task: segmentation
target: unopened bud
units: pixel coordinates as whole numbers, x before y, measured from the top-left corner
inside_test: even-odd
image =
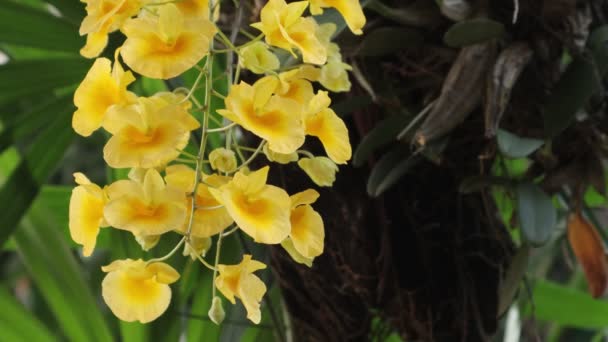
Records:
[[[209,155],[209,161],[212,168],[221,172],[231,172],[235,170],[237,166],[237,162],[236,157],[234,151],[223,148],[217,148],[212,151]]]
[[[144,251],[148,251],[157,245],[160,239],[160,235],[135,235],[135,238],[138,243],[142,248]]]
[[[225,317],[225,312],[223,308],[221,299],[217,296],[215,296],[212,301],[212,304],[208,314],[211,321],[218,325],[222,323]]]

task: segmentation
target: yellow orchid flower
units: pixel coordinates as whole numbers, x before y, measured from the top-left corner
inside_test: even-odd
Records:
[[[136,95],[126,90],[127,86],[136,80],[130,71],[125,72],[117,60],[112,68],[110,59],[102,58],[98,58],[94,63],[82,82],[76,90],[74,94],[74,103],[77,109],[73,116],[72,123],[73,129],[79,134],[83,136],[89,136],[102,125],[106,112],[112,105],[125,104],[135,101]]]
[[[295,247],[293,242],[290,238],[286,238],[281,244],[281,245],[285,251],[289,254],[293,261],[294,261],[298,263],[306,265],[308,267],[312,267],[313,265],[314,258],[308,258],[299,253],[297,249]]]
[[[291,230],[289,218],[290,214],[290,200],[288,194],[281,188],[266,184],[269,168],[267,166],[259,170],[246,175],[242,171],[237,172],[232,180],[216,189],[209,188],[210,192],[215,196],[218,201],[224,205],[238,226],[258,243],[277,244],[286,238]]]
[[[240,55],[239,62],[242,67],[257,74],[263,74],[276,69],[280,68],[280,62],[277,56],[269,50],[269,48],[264,42],[256,42],[251,44],[250,44],[240,50],[239,57]]]
[[[311,101],[307,112],[304,118],[307,135],[316,136],[321,142],[328,156],[337,164],[345,164],[351,157],[352,153],[352,149],[349,141],[348,130],[345,124],[329,106],[332,103],[326,91],[319,91]]]
[[[145,323],[155,320],[168,308],[171,298],[171,289],[168,285],[178,280],[180,276],[178,272],[166,263],[158,262],[148,264],[142,260],[124,259],[126,260],[117,260],[106,266],[102,267],[103,271],[108,273],[102,281],[102,297],[115,316],[124,321],[129,322],[137,321]]]
[[[228,182],[229,178],[216,175],[204,177],[204,182],[200,182],[197,188],[195,199],[195,204],[197,208],[194,215],[194,219],[191,230],[191,236],[202,238],[210,237],[220,232],[230,226],[234,221],[227,211],[210,192],[207,184],[218,187]],[[186,195],[191,193],[194,187],[195,175],[195,171],[184,165],[179,164],[169,166],[165,169],[166,174],[165,178],[167,185],[179,190],[184,196],[184,205],[187,209],[186,218],[183,224],[176,229],[183,234],[186,234],[190,220],[190,214],[192,202],[192,197]]]
[[[327,187],[332,186],[335,180],[338,169],[337,165],[330,159],[325,157],[316,157],[312,158],[303,158],[298,161],[298,166],[303,170],[304,170],[314,183],[320,186],[325,186]]]
[[[209,0],[181,0],[173,2],[181,12],[185,18],[205,18],[209,19]],[[212,5],[214,8],[214,16],[213,20],[216,21],[219,16],[220,7],[218,1],[212,1]],[[155,0],[151,3],[156,4],[161,4],[168,2],[165,0]]]
[[[315,20],[309,17],[303,19],[302,14],[308,6],[308,1],[298,1],[287,4],[284,0],[271,0],[261,9],[261,21],[250,25],[264,33],[266,42],[270,45],[278,47],[286,50],[293,54],[293,48],[297,48],[302,54],[304,62],[314,64],[321,65],[325,63],[327,58],[327,51],[315,35],[318,26]]]
[[[103,127],[113,135],[108,141],[104,148],[104,158],[109,166],[116,168],[138,167],[143,168],[150,168],[162,166],[179,156],[179,151],[187,145],[190,135],[190,131],[199,127],[199,122],[186,111],[187,106],[180,101],[184,97],[167,93],[161,93],[149,98],[138,98],[136,103],[126,106],[112,106],[106,114]]]
[[[314,92],[312,84],[310,81],[302,77],[301,73],[301,69],[296,69],[285,72],[279,74],[279,83],[275,91],[278,96],[296,101],[303,107],[307,106],[314,96]],[[274,76],[266,76],[269,78]]]
[[[366,22],[366,18],[364,14],[359,0],[310,0],[310,10],[312,15],[318,15],[323,13],[323,8],[334,7],[343,17],[347,25],[352,32],[357,35],[362,35],[362,29]]]
[[[145,1],[139,0],[80,0],[86,3],[86,9],[87,15],[82,22],[79,31],[80,35],[87,35],[87,40],[86,44],[80,51],[81,55],[87,58],[93,58],[99,55],[107,45],[108,39],[108,34],[119,29],[129,18],[137,14]]]
[[[242,81],[237,85],[232,86],[225,100],[226,109],[216,111],[221,115],[234,122],[258,136],[268,141],[269,148],[275,152],[287,154],[294,152],[304,143],[304,128],[301,116],[303,106],[291,99],[273,95],[273,91],[277,88],[279,80],[275,77],[263,77],[252,86]]]
[[[210,152],[208,158],[212,169],[227,173],[233,172],[237,167],[237,162],[235,152],[231,150],[224,148],[217,148]]]
[[[239,298],[242,302],[247,312],[247,318],[257,325],[261,322],[261,316],[260,303],[266,291],[266,287],[263,281],[252,273],[258,270],[265,269],[266,265],[256,260],[252,260],[252,256],[245,254],[240,264],[234,265],[218,265],[219,274],[215,280],[215,284],[218,290],[233,304],[235,304],[235,297]]]
[[[159,235],[178,228],[182,226],[186,217],[185,194],[171,187],[167,187],[157,170],[149,169],[146,174],[142,183],[129,180],[120,180],[110,185],[107,190],[109,200],[104,209],[104,214],[107,221],[113,227],[129,231],[136,235]]]
[[[137,18],[127,21],[122,28],[122,32],[128,37],[121,50],[121,54],[126,64],[130,66],[133,70],[145,76],[153,78],[166,79],[177,76],[191,68],[208,53],[210,42],[216,32],[214,24],[204,17],[199,17],[187,20],[175,4],[170,3],[162,6],[158,9],[158,15],[144,13]]]
[[[109,225],[104,218],[104,207],[107,201],[106,192],[97,185],[92,183],[83,173],[74,173],[76,183],[80,186],[75,187],[72,191],[69,208],[69,228],[71,237],[73,241],[83,246],[83,255],[87,257],[91,255],[95,247],[97,236],[101,227],[105,227]]]
[[[295,194],[291,196],[291,202],[292,208],[290,220],[292,229],[288,239],[281,244],[296,261],[310,266],[314,258],[322,254],[324,247],[324,223],[319,213],[314,210],[310,204],[314,203],[319,196],[318,192],[309,188],[308,190]]]

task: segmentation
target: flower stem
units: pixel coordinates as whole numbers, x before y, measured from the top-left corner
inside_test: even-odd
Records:
[[[187,237],[183,237],[173,249],[166,255],[162,257],[156,258],[151,259],[146,262],[148,265],[155,262],[161,262],[166,260],[172,256],[181,246],[185,241]]]
[[[224,229],[218,235],[216,246],[216,250],[215,261],[213,269],[212,286],[212,297],[213,299],[216,295],[216,290],[215,281],[217,274],[220,255],[222,242],[223,233]]]
[[[235,172],[241,169],[249,164],[255,159],[262,149],[266,142],[265,140],[262,140],[259,145],[258,147],[251,156],[236,169]]]
[[[237,125],[237,124],[233,122],[225,126],[217,128],[212,129],[208,129],[207,132],[208,133],[213,133],[222,132],[228,130]]]

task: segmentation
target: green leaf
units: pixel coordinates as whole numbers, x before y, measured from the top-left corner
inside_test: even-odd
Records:
[[[524,183],[517,186],[518,215],[523,237],[534,246],[539,246],[545,243],[550,239],[555,227],[557,219],[557,212],[550,197],[542,191],[539,186],[531,183]]]
[[[601,300],[595,300],[588,294],[570,287],[563,286],[555,283],[543,280],[538,280],[535,285],[533,291],[533,296],[535,311],[529,305],[524,312],[526,316],[534,315],[535,319],[565,326],[592,329],[602,329],[608,326],[608,302]]]
[[[498,211],[501,219],[504,225],[510,229],[512,229],[511,224],[511,220],[513,216],[514,210],[514,202],[510,195],[510,193],[503,188],[494,187],[491,192]]]
[[[357,147],[353,155],[353,165],[356,167],[363,165],[377,148],[381,147],[394,140],[403,127],[405,125],[412,119],[405,115],[399,114],[395,114],[379,122],[361,141]]]
[[[61,111],[48,115],[55,115],[53,120],[46,128],[34,141],[21,162],[9,177],[5,184],[0,189],[0,204],[4,205],[3,223],[0,227],[0,246],[3,245],[17,226],[20,220],[38,193],[41,186],[52,173],[63,156],[65,151],[72,141],[74,136],[70,124],[73,107],[70,105]]]
[[[530,160],[526,158],[510,159],[498,156],[495,161],[492,167],[492,174],[498,176],[502,176],[515,179],[523,177],[529,168],[531,164]]]
[[[53,120],[54,114],[64,110],[71,104],[71,97],[64,96],[51,99],[50,101],[46,101],[42,104],[23,114],[15,115],[14,121],[9,123],[8,127],[0,133],[0,152],[11,146],[15,142],[20,140],[49,124]]]
[[[601,80],[605,74],[608,68],[608,26],[603,26],[593,31],[588,40],[591,51],[591,56],[579,56],[574,58],[553,89],[551,94],[544,105],[541,109],[543,116],[545,128],[545,135],[549,138],[555,137],[570,125],[578,111],[582,109],[592,95],[601,89]]]
[[[39,11],[27,6],[21,5],[8,1],[3,1],[0,11],[0,42],[45,49],[72,52],[77,53],[84,44],[84,38],[79,36],[77,27],[60,18],[54,16],[47,12]]]
[[[81,81],[87,72],[91,64],[90,61],[75,57],[76,58],[62,58],[42,60],[12,62],[5,65],[0,66],[0,104],[5,104],[9,102],[26,96],[43,92],[49,92],[54,89],[74,85]],[[27,99],[32,101],[35,99]]]
[[[484,42],[493,39],[502,37],[504,33],[504,26],[502,23],[485,18],[477,18],[456,23],[446,32],[443,39],[446,45],[453,47],[461,47]]]
[[[383,27],[376,29],[365,35],[357,50],[357,56],[382,56],[397,52],[407,48],[416,47],[423,43],[424,39],[421,33],[417,30],[405,27]],[[399,39],[395,41],[394,37],[399,37]]]
[[[535,151],[544,144],[543,140],[520,137],[507,131],[498,128],[497,135],[497,141],[500,151],[509,158],[522,158],[526,157]]]
[[[49,219],[49,209],[37,204],[31,209],[14,236],[20,256],[49,308],[59,323],[68,340],[77,341],[113,341],[113,338],[100,312],[97,308],[97,301],[89,289],[78,264],[65,241],[64,236],[55,225],[56,223]]]
[[[124,342],[143,342],[150,341],[150,331],[147,325],[137,322],[128,322],[120,321],[120,329],[122,340]]]
[[[586,206],[594,208],[606,206],[604,205],[608,204],[608,200],[604,196],[597,192],[597,191],[594,187],[590,186],[589,186],[586,191],[584,195],[584,202]]]
[[[85,4],[81,2],[77,2],[73,0],[53,0],[52,5],[56,7],[65,18],[72,23],[78,27],[86,14],[85,9]]]
[[[436,9],[435,5],[430,2],[424,2],[404,8],[389,7],[378,0],[368,1],[368,8],[383,17],[405,26],[422,27],[430,27],[435,25],[441,20],[441,16]]]
[[[398,182],[401,177],[415,165],[419,162],[420,158],[416,156],[410,156],[408,149],[403,146],[398,146],[383,156],[375,165],[370,174],[367,185],[367,191],[370,196],[374,197],[378,197],[385,191]]]
[[[1,334],[4,341],[57,341],[58,339],[52,335],[50,331],[30,312],[27,311],[9,292],[6,288],[0,286],[0,319],[0,326],[2,330]]]

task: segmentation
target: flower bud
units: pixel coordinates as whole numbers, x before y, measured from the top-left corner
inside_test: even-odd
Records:
[[[217,296],[215,296],[212,301],[212,304],[210,309],[208,312],[209,317],[211,321],[218,325],[222,323],[225,317],[225,312],[223,308],[221,299]]]
[[[298,156],[297,152],[295,152],[288,154],[278,153],[273,151],[269,149],[267,144],[266,143],[263,147],[263,152],[269,161],[274,162],[276,162],[282,164],[287,164],[298,160]]]
[[[330,60],[327,64],[322,67],[319,79],[319,81],[325,88],[334,92],[345,92],[351,90],[351,83],[347,71],[352,70],[351,66],[345,63],[340,60]]]
[[[209,161],[213,169],[222,172],[226,172],[226,173],[234,171],[237,167],[237,162],[236,157],[234,151],[223,148],[218,148],[209,153]]]
[[[135,238],[137,242],[142,248],[144,251],[148,251],[157,245],[160,239],[160,235],[135,235]]]
[[[265,43],[261,42],[255,42],[241,49],[240,54],[240,63],[242,67],[251,71],[257,74],[263,74],[266,72],[278,69],[280,67],[280,63],[278,57],[270,51]]]
[[[203,256],[203,258],[211,247],[212,243],[212,239],[209,237],[202,238],[191,236],[190,238],[190,242],[185,244],[184,247],[183,256],[190,256],[194,261],[197,257],[197,255]]]
[[[298,161],[298,166],[303,170],[304,170],[314,183],[320,186],[332,186],[333,182],[335,181],[336,173],[338,169],[337,165],[330,159],[326,157],[317,157],[313,158],[303,158]]]

